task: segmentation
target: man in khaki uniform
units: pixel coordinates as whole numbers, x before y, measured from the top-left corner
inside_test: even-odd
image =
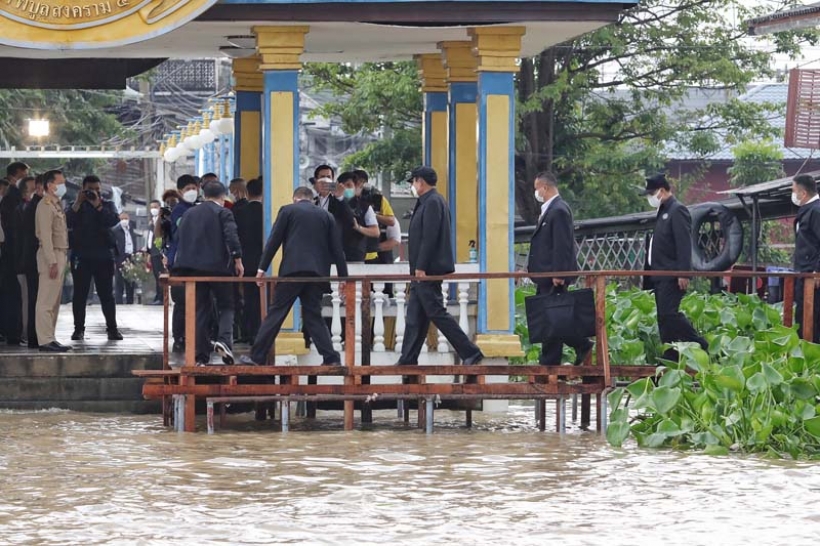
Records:
[[[40,352],[65,352],[72,349],[57,342],[55,338],[55,330],[61,299],[67,257],[68,241],[66,218],[60,202],[66,191],[65,178],[60,170],[52,170],[43,174],[44,196],[37,206],[35,218],[35,233],[39,243],[37,254],[37,263],[39,274],[39,287],[36,306],[36,329]]]

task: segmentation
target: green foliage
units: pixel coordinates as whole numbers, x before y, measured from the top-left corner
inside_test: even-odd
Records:
[[[0,91],[0,145],[6,149],[13,147],[22,148],[39,144],[67,146],[99,146],[111,142],[124,135],[124,128],[110,110],[119,103],[121,93],[85,90],[57,90],[9,89]],[[27,135],[28,120],[42,117],[49,120],[51,135],[40,143]],[[79,175],[91,170],[94,163],[88,160],[73,160],[62,166],[68,175]],[[27,161],[37,173],[55,167],[54,160]]]
[[[783,153],[780,147],[770,140],[758,141],[743,141],[732,149],[734,160],[733,165],[727,169],[730,176],[730,183],[735,187],[741,187],[769,181],[784,177],[785,173],[782,168]]]

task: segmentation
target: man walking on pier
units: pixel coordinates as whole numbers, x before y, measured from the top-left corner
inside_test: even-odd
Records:
[[[282,259],[278,274],[279,277],[329,277],[331,263],[335,263],[339,277],[346,277],[348,273],[344,255],[334,219],[328,212],[314,205],[312,190],[306,187],[298,187],[293,194],[293,204],[282,207],[273,226],[258,267],[257,278],[263,278],[279,248],[283,249]],[[260,328],[253,345],[250,357],[242,357],[239,363],[251,365],[264,365],[283,323],[297,298],[301,301],[302,315],[306,329],[322,357],[324,365],[341,365],[340,354],[333,349],[330,333],[321,315],[321,301],[326,289],[326,283],[314,282],[283,282],[276,285],[272,304]]]
[[[568,271],[577,271],[578,267],[572,212],[568,204],[560,197],[555,176],[547,172],[537,174],[534,183],[536,200],[541,204],[541,213],[531,240],[530,253],[528,263],[528,272],[533,273]],[[564,343],[573,348],[576,355],[574,365],[582,364],[594,346],[588,338],[573,338],[575,339],[556,340],[542,343],[540,365],[557,365],[561,363],[562,349]],[[562,278],[542,278],[534,278],[538,295],[560,293],[576,279],[570,277]]]
[[[431,167],[422,166],[412,172],[409,181],[418,200],[414,209],[408,233],[410,274],[420,279],[411,283],[406,322],[406,332],[398,365],[416,365],[431,322],[436,326],[448,340],[465,365],[478,364],[484,357],[480,349],[468,338],[453,317],[449,315],[442,302],[442,281],[425,282],[423,277],[446,275],[455,272],[452,244],[449,209],[444,199],[436,190],[437,174]]]
[[[646,179],[645,194],[650,205],[658,210],[656,222],[652,236],[648,241],[646,269],[658,271],[692,271],[692,254],[691,217],[687,207],[675,199],[671,191],[671,187],[663,173]],[[657,276],[648,278],[649,285],[653,288],[657,307],[658,325],[661,342],[665,344],[681,341],[698,343],[704,351],[708,349],[708,344],[704,338],[700,336],[689,321],[679,310],[680,304],[690,282],[689,277],[672,277]],[[663,353],[666,360],[678,360],[679,354],[671,349]]]
[[[797,176],[793,179],[792,192],[792,202],[799,207],[795,223],[795,247],[793,261],[794,272],[805,273],[820,272],[820,198],[818,194],[816,181],[811,175],[803,174]],[[803,324],[804,296],[804,287],[805,279],[798,279],[795,285],[795,296],[796,308],[795,323]],[[814,304],[813,337],[808,340],[816,343],[820,342],[820,293],[817,289],[819,282],[815,281]],[[802,338],[802,326],[799,331]]]

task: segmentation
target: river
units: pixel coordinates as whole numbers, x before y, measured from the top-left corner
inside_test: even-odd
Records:
[[[535,430],[531,408],[516,407],[500,417],[476,413],[474,430],[461,429],[462,415],[436,412],[437,431],[431,436],[393,420],[394,412],[377,412],[375,429],[343,433],[340,413],[325,415],[314,425],[298,420],[286,436],[243,416],[229,416],[230,427],[214,435],[173,433],[163,428],[157,416],[92,415],[59,411],[0,413],[0,545],[154,545],[383,544],[608,545],[795,545],[815,543],[820,532],[820,468],[814,463],[735,456],[719,457],[635,448],[613,449],[597,434],[572,431],[563,436]]]

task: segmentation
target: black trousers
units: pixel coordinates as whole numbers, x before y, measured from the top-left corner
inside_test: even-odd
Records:
[[[655,279],[653,284],[657,310],[659,332],[662,343],[683,342],[694,342],[699,344],[703,350],[708,350],[708,344],[704,338],[699,335],[687,318],[679,310],[680,304],[685,292],[679,288],[677,279]],[[669,350],[663,357],[673,360],[677,360],[677,355],[674,350]]]
[[[38,345],[36,329],[36,306],[37,296],[39,289],[39,274],[36,270],[26,272],[28,299],[28,324],[25,326],[27,333],[28,342],[30,346],[34,346]]]
[[[155,254],[151,253],[151,262],[152,272],[155,279],[156,293],[154,300],[155,303],[159,303],[163,302],[163,296],[162,289],[160,285],[160,276],[164,269],[162,262],[162,255],[158,253]]]
[[[130,305],[134,303],[134,298],[135,284],[124,279],[121,269],[116,267],[115,288],[115,300],[116,304],[121,305],[125,303]],[[123,298],[123,293],[125,293],[125,298]]]
[[[117,330],[116,308],[113,290],[113,286],[115,271],[115,265],[113,259],[105,259],[99,260],[74,257],[71,262],[71,269],[74,285],[73,299],[72,304],[75,330],[85,330],[86,308],[87,302],[92,280],[93,280],[98,294],[108,330]]]
[[[804,279],[797,279],[795,286],[795,291],[794,296],[796,307],[794,318],[794,323],[800,325],[798,332],[799,336],[803,339],[803,331],[802,327],[804,308]],[[813,339],[807,340],[816,343],[820,342],[820,290],[814,290],[814,318]]]
[[[20,285],[17,281],[13,257],[9,254],[0,255],[0,331],[6,339],[9,344],[19,344],[23,333],[22,316],[22,295]],[[11,245],[4,244],[3,251],[8,252]]]
[[[406,330],[399,364],[413,365],[418,363],[418,358],[423,345],[426,341],[430,323],[431,322],[441,331],[459,356],[463,360],[479,355],[480,350],[467,336],[461,329],[455,319],[447,312],[442,300],[442,282],[412,282],[409,289],[410,293],[406,316]]]
[[[260,326],[251,351],[251,357],[257,364],[265,364],[269,354],[281,329],[283,323],[298,297],[301,304],[302,319],[306,330],[322,357],[325,364],[340,363],[342,358],[333,348],[330,332],[321,315],[321,303],[326,283],[314,283],[310,282],[290,283],[284,282],[276,285],[272,304],[265,319]]]
[[[196,312],[195,316],[196,328],[195,352],[197,362],[209,362],[212,350],[211,338],[212,327],[216,313],[218,325],[215,340],[219,341],[232,348],[233,342],[234,302],[234,289],[231,283],[211,283],[197,282],[196,287]],[[179,274],[183,277],[212,277],[217,275],[211,272],[185,270]]]
[[[172,285],[170,291],[172,300],[174,304],[172,316],[172,335],[175,342],[182,342],[185,338],[185,287],[182,285]]]
[[[576,352],[576,356],[589,349],[592,344],[590,340],[582,337],[560,340],[542,343],[541,354],[539,360],[539,364],[544,365],[560,365],[562,360],[563,348],[565,344],[570,347]],[[555,293],[556,289],[550,279],[549,283],[539,283],[537,289],[538,295]]]

